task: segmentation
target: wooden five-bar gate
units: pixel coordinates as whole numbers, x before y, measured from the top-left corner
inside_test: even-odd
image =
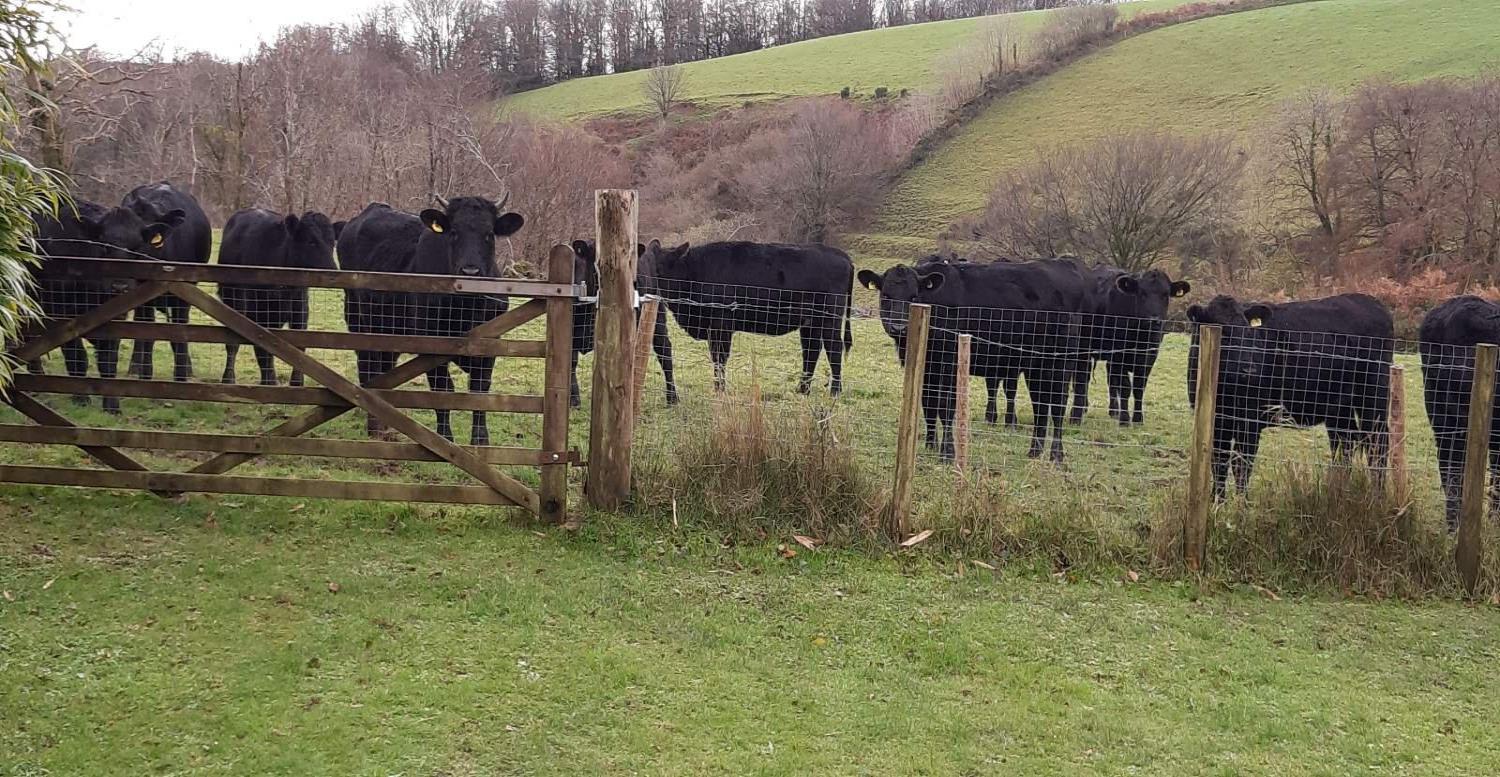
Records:
[[[247,385],[18,373],[4,400],[35,424],[0,424],[0,442],[77,446],[108,469],[0,464],[0,482],[148,490],[162,495],[195,492],[519,506],[545,520],[563,522],[567,515],[568,468],[582,462],[567,445],[573,304],[582,293],[574,283],[572,250],[560,245],[548,256],[546,281],[283,269],[92,259],[49,259],[40,274],[44,290],[49,281],[74,281],[105,290],[75,317],[47,320],[9,351],[18,362],[31,362],[79,338],[252,345],[264,349],[317,385]],[[264,328],[201,288],[196,283],[433,294],[505,296],[510,308],[457,338]],[[48,394],[304,406],[304,411],[254,436],[82,427],[31,395]],[[241,465],[266,455],[448,463],[478,482],[470,485],[311,479],[232,474]],[[544,362],[542,395],[445,393],[399,388],[462,356],[537,359]],[[414,408],[540,414],[540,448],[459,445],[446,439],[409,414]],[[311,354],[312,349],[418,354],[363,382]],[[314,438],[307,434],[357,408],[407,441]],[[121,321],[128,312],[164,295],[173,295],[216,322],[212,325]],[[211,457],[181,472],[153,471],[123,449],[208,452]],[[498,467],[533,466],[540,468],[539,488],[534,490]],[[544,317],[544,340],[514,339],[516,327]]]

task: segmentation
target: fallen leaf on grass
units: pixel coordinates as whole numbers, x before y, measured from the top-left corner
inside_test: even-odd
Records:
[[[51,588],[56,581],[56,578],[52,578],[45,582],[42,586],[42,590],[47,590]]]
[[[226,501],[221,503],[223,506],[233,508],[239,508],[244,506],[244,503],[236,502],[232,502]]]
[[[13,602],[14,598],[12,594],[9,590],[0,591],[0,597],[2,597],[9,602]]]
[[[336,582],[329,582],[327,586],[329,592],[337,594],[341,590],[341,586]]]
[[[900,548],[910,548],[930,538],[934,532],[930,528],[912,536],[900,543]]]
[[[782,558],[789,559],[796,557],[797,552],[784,544],[779,544],[777,547],[777,551]]]
[[[1125,578],[1128,582],[1135,583],[1139,581],[1140,577],[1139,573],[1133,570],[1128,570],[1125,574]]]
[[[305,503],[300,503],[288,509],[290,513],[295,513],[300,511],[305,508]]]
[[[1265,597],[1273,601],[1280,601],[1281,597],[1269,589],[1258,585],[1252,585],[1252,588]]]
[[[815,551],[817,546],[824,541],[801,535],[794,534],[792,536],[795,541],[810,551]]]
[[[812,643],[815,646],[821,647],[827,645],[827,640],[823,635],[819,635],[813,638]]]
[[[508,732],[518,732],[520,729],[516,726],[509,724],[504,725],[504,730]]]
[[[547,534],[541,531],[533,530],[532,533],[536,536],[540,538],[546,538]]]
[[[971,560],[971,563],[981,568],[991,571],[995,571],[996,567],[990,564],[983,561],[977,560]]]

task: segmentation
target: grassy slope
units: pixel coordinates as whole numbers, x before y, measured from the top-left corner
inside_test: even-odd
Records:
[[[894,562],[825,553],[782,562],[768,546],[725,550],[693,533],[664,536],[613,523],[576,538],[541,536],[469,513],[384,505],[350,509],[315,503],[293,515],[281,503],[197,497],[164,508],[154,497],[8,490],[0,524],[0,770],[7,774],[883,774],[1480,774],[1494,768],[1499,622],[1488,607],[1268,600],[1247,591],[1200,598],[1190,586],[1102,581],[1067,585],[1008,570],[955,577]]]
[[[744,101],[838,93],[845,85],[866,96],[882,85],[895,93],[901,89],[924,90],[936,87],[941,55],[959,46],[979,29],[981,19],[959,19],[835,36],[684,65],[686,98],[711,105],[736,105]],[[539,116],[561,118],[644,110],[647,106],[640,90],[646,71],[579,79],[517,95],[508,101],[505,107]],[[1122,15],[1178,5],[1187,0],[1144,0],[1121,6]],[[1027,30],[1038,27],[1046,12],[1031,12],[1014,15]]]
[[[1157,128],[1190,133],[1210,131],[1253,132],[1283,99],[1306,87],[1325,85],[1342,89],[1379,74],[1407,80],[1474,72],[1500,63],[1500,15],[1490,0],[1327,0],[1214,18],[1156,31],[1112,46],[997,103],[901,181],[888,198],[875,233],[921,239],[925,243],[957,217],[980,207],[997,174],[1032,157],[1036,149],[1057,143],[1085,140],[1130,128]]]

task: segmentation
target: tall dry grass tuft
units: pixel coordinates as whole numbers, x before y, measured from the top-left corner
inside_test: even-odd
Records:
[[[1214,578],[1290,591],[1336,590],[1351,595],[1404,598],[1431,595],[1456,595],[1460,590],[1451,543],[1439,516],[1429,516],[1419,503],[1401,504],[1391,495],[1384,482],[1362,466],[1330,466],[1325,463],[1291,462],[1257,472],[1248,498],[1236,497],[1215,507],[1211,514],[1208,572]],[[1181,568],[1181,536],[1185,497],[1168,500],[1152,532],[1152,551],[1159,566],[1175,569]],[[1488,597],[1500,579],[1500,562],[1492,551],[1487,560],[1483,589]],[[1496,532],[1490,525],[1486,542],[1493,549]]]
[[[888,495],[856,463],[848,421],[836,404],[799,403],[791,408],[778,407],[768,413],[757,380],[753,375],[748,388],[718,398],[704,428],[684,428],[670,451],[642,462],[636,488],[644,507],[698,521],[740,537],[805,535],[840,546],[868,546],[880,539],[878,518]]]

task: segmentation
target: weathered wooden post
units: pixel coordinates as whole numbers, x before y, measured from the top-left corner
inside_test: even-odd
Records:
[[[1404,507],[1409,502],[1410,496],[1409,473],[1407,467],[1406,438],[1406,411],[1404,366],[1394,363],[1390,369],[1389,403],[1387,428],[1389,444],[1388,464],[1391,470],[1392,494],[1398,506]]]
[[[898,424],[898,434],[890,519],[888,527],[892,535],[899,540],[909,534],[909,522],[912,498],[912,484],[916,467],[917,442],[921,423],[921,399],[928,342],[930,306],[923,304],[910,305],[906,333],[905,368],[901,409]]]
[[[546,300],[546,345],[544,379],[542,441],[543,460],[540,467],[540,517],[543,521],[559,524],[568,523],[567,500],[569,390],[572,373],[572,345],[573,299],[564,297],[553,297]],[[547,277],[551,284],[573,284],[573,251],[568,245],[553,246],[548,258]]]
[[[638,419],[643,400],[643,389],[653,343],[654,333],[660,301],[652,296],[641,300],[640,311],[637,324],[633,371],[633,384],[632,417]]]
[[[1477,588],[1482,560],[1482,525],[1486,507],[1486,479],[1489,463],[1489,443],[1495,391],[1497,356],[1500,347],[1493,344],[1476,345],[1473,379],[1470,397],[1459,523],[1455,553],[1458,570],[1466,591],[1472,596]]]
[[[1220,365],[1221,327],[1213,325],[1203,325],[1199,329],[1198,366],[1195,389],[1195,412],[1189,475],[1187,512],[1185,518],[1183,537],[1184,560],[1189,571],[1201,571],[1205,565],[1210,522],[1209,515],[1214,498],[1213,479],[1213,439],[1216,408],[1216,394]]]
[[[600,190],[596,192],[596,240],[599,283],[594,370],[591,401],[590,439],[586,495],[591,505],[603,509],[616,509],[629,498],[630,470],[633,435],[633,359],[636,324],[634,306],[634,288],[637,260],[637,193],[633,190]]]
[[[954,463],[956,471],[960,474],[965,474],[968,469],[969,437],[969,404],[970,384],[969,373],[971,361],[972,335],[962,333],[958,338],[958,346],[956,370],[956,385],[954,433],[955,437],[955,454]]]

